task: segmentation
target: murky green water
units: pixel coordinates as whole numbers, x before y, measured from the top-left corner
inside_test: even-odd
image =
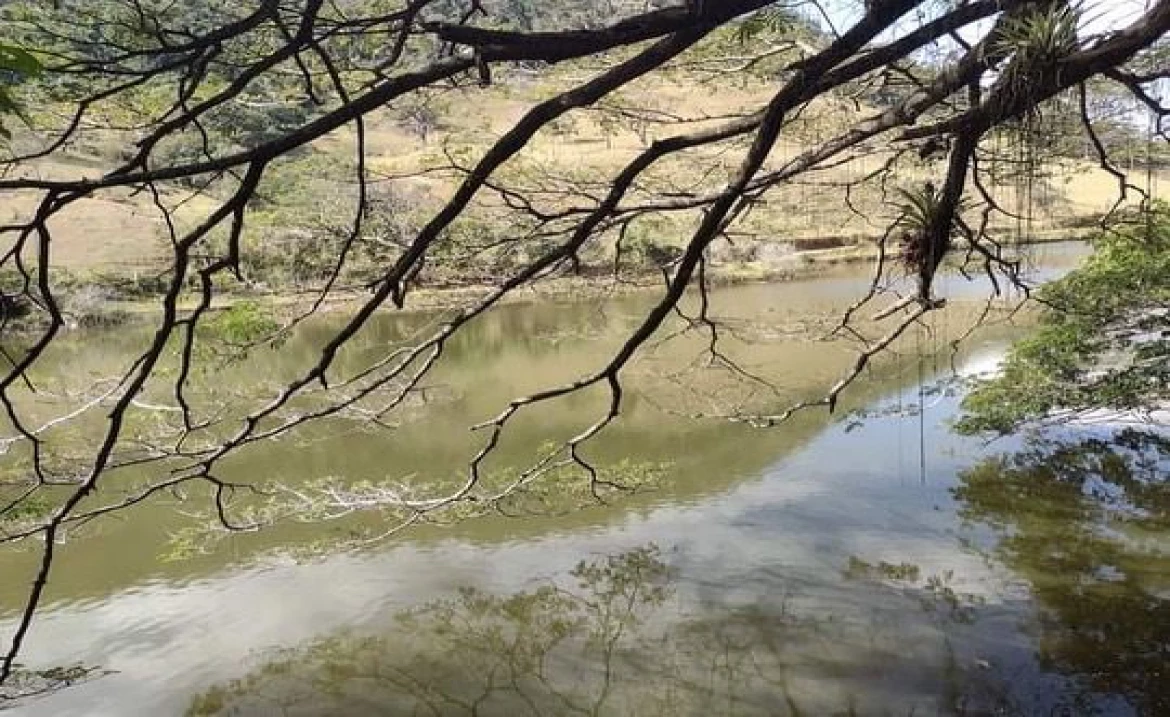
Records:
[[[402,686],[403,672],[365,672],[354,664],[403,664],[447,701],[417,713],[465,714],[486,677],[509,674],[526,687],[484,699],[478,713],[725,714],[884,714],[1089,712],[1161,714],[1170,690],[1149,675],[1167,655],[1167,533],[1157,523],[1112,524],[1103,544],[1088,546],[1074,566],[1058,554],[1100,523],[1086,505],[1072,524],[1056,508],[1027,513],[1010,500],[996,502],[998,470],[972,473],[987,457],[1018,446],[959,439],[947,430],[957,398],[921,391],[920,382],[989,369],[1020,327],[993,326],[976,334],[953,355],[946,345],[978,316],[985,287],[948,281],[952,304],[855,389],[848,405],[880,413],[862,423],[813,411],[771,430],[686,416],[739,403],[775,408],[823,394],[852,361],[847,347],[807,340],[807,329],[838,314],[865,289],[864,271],[845,270],[819,280],[720,289],[716,307],[743,341],[728,338],[728,352],[779,387],[775,395],[729,379],[726,371],[692,365],[704,341],[684,338],[656,348],[629,374],[630,400],[620,422],[589,450],[599,462],[625,457],[670,465],[661,486],[615,503],[557,516],[479,518],[452,526],[415,528],[372,550],[293,562],[272,549],[340,534],[347,526],[289,527],[223,542],[208,554],[175,563],[158,560],[177,522],[171,497],[90,528],[85,538],[67,544],[25,655],[31,666],[83,662],[113,673],[16,708],[19,715],[182,715],[196,695],[284,658],[269,675],[217,694],[252,714],[400,714],[430,703]],[[467,427],[496,413],[511,397],[599,366],[650,299],[642,296],[612,301],[510,306],[476,324],[449,350],[445,367],[428,382],[428,397],[390,430],[369,431],[345,420],[248,452],[229,464],[232,474],[300,481],[334,475],[375,480],[448,474],[459,469],[479,445]],[[598,613],[576,614],[578,628],[549,657],[553,679],[580,678],[572,690],[541,686],[527,664],[470,659],[500,653],[500,643],[437,637],[431,624],[403,628],[396,615],[471,587],[504,597],[551,581],[589,597],[567,574],[577,564],[652,544],[664,569],[661,600],[638,602],[639,616],[605,654],[590,637]],[[595,420],[602,396],[586,395],[548,407],[515,425],[498,461],[520,463],[542,442],[571,435]],[[315,324],[277,351],[203,380],[208,391],[273,384],[309,362],[326,326]],[[129,358],[127,336],[90,336],[54,357],[57,380],[84,384]],[[386,318],[361,337],[350,361],[377,353],[434,317]],[[23,594],[32,555],[0,553],[0,604],[10,616]],[[530,641],[547,635],[560,604],[542,603],[518,616],[507,612],[504,632]],[[1060,272],[1084,252],[1077,246],[1043,248],[1037,271]],[[1108,619],[1117,609],[1131,616],[1117,635]],[[1085,491],[1054,490],[1055,499],[1075,502]],[[1031,538],[1022,548],[1001,535]]]

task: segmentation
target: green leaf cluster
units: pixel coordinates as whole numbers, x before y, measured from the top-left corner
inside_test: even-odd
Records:
[[[736,30],[736,40],[741,44],[748,44],[768,36],[789,34],[802,24],[790,9],[783,7],[772,7],[763,9],[753,14],[739,24]]]
[[[21,115],[21,108],[12,91],[15,86],[38,74],[41,69],[40,62],[29,52],[13,45],[0,43],[0,139],[8,139],[11,135],[10,131],[4,124],[5,115]]]
[[[1083,266],[1042,288],[1036,295],[1044,307],[1038,332],[1013,346],[998,377],[978,383],[963,405],[965,414],[957,426],[962,432],[1012,432],[1026,422],[1053,416],[1098,410],[1151,410],[1165,407],[1170,399],[1170,206],[1157,203],[1116,230],[1107,231],[1096,239],[1096,250]]]

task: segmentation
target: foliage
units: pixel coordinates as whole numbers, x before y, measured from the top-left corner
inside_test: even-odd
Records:
[[[917,270],[924,265],[936,262],[939,257],[950,250],[952,236],[956,228],[953,221],[945,234],[946,242],[943,247],[935,247],[928,236],[944,209],[944,198],[942,192],[930,183],[922,187],[906,188],[897,188],[897,194],[901,199],[901,212],[898,223],[901,230],[902,247],[902,260],[908,268]],[[959,210],[966,206],[966,202],[960,202]],[[942,252],[936,256],[935,252]]]
[[[280,324],[273,318],[271,310],[256,301],[240,301],[225,309],[203,325],[209,335],[227,343],[240,346],[267,338],[279,330]]]
[[[227,366],[245,361],[258,347],[279,348],[288,338],[272,306],[255,300],[240,300],[221,310],[215,312],[211,318],[198,324],[199,341],[195,344],[192,354],[195,370],[213,375]]]
[[[1003,54],[1013,54],[1018,58],[1020,67],[1037,67],[1052,63],[1069,54],[1076,49],[1078,41],[1078,29],[1081,19],[1080,13],[1075,7],[1062,3],[1053,3],[1044,6],[1031,9],[1009,18],[1005,21],[992,49]]]
[[[13,0],[0,4],[0,19],[21,42],[30,43],[54,62],[35,84],[36,102],[29,102],[31,112],[49,119],[62,105],[68,109],[76,96],[108,88],[91,86],[77,68],[132,58],[126,74],[147,73],[166,61],[152,54],[172,36],[197,37],[240,19],[249,10],[244,4],[217,0],[198,2],[143,2],[131,4],[107,0],[57,0],[51,13],[35,0]],[[252,82],[244,93],[208,111],[197,128],[189,128],[165,139],[153,160],[156,166],[168,166],[270,141],[304,124],[317,113],[312,101],[303,97],[303,82],[290,74],[271,74]],[[171,107],[177,99],[167,83],[131,82],[116,105],[88,108],[92,125],[135,125]],[[179,103],[201,100],[231,83],[256,56],[276,48],[283,35],[275,30],[260,37],[253,37],[247,47],[227,45],[218,49],[218,61],[206,63],[204,86]],[[0,45],[0,78],[8,71],[28,77],[42,68],[31,55],[12,46]],[[0,82],[0,115],[5,114],[7,96]],[[61,71],[62,64],[73,71]],[[116,161],[128,157],[108,157]]]
[[[776,7],[764,9],[752,15],[739,24],[736,30],[736,40],[741,44],[746,45],[758,40],[765,36],[774,35],[788,34],[800,26],[800,22],[794,13],[787,7]]]
[[[1038,332],[1014,346],[1004,362],[1001,375],[978,384],[963,404],[966,414],[958,426],[965,432],[993,431],[1007,434],[1028,421],[1097,410],[1144,410],[1161,408],[1170,398],[1170,244],[1170,207],[1158,205],[1119,228],[1105,232],[1095,240],[1096,250],[1083,267],[1042,288],[1036,296],[1045,307]]]
[[[992,44],[991,51],[1011,59],[997,83],[997,87],[1007,89],[1007,97],[1033,97],[1040,96],[1060,60],[1072,54],[1078,48],[1078,29],[1081,19],[1079,11],[1074,6],[1064,3],[1054,3],[1027,9],[1021,13],[1007,18]]]
[[[625,16],[649,9],[664,7],[675,4],[672,0],[484,0],[479,5],[482,9],[482,17],[488,26],[524,31],[540,31],[555,28],[596,28]],[[433,15],[455,20],[466,12],[466,4],[457,0],[440,0],[428,8]]]
[[[311,523],[342,522],[343,530],[319,542],[287,547],[287,552],[316,557],[324,552],[367,543],[381,535],[424,518],[431,523],[442,524],[500,515],[515,518],[559,516],[658,489],[669,465],[627,459],[587,469],[577,463],[549,465],[544,471],[530,473],[511,466],[484,472],[474,491],[460,499],[436,500],[425,497],[438,491],[457,496],[466,480],[462,475],[429,474],[398,480],[358,481],[339,475],[293,487],[275,484],[258,491],[252,500],[240,499],[232,507],[243,525],[267,526],[290,522]],[[163,559],[182,560],[214,549],[229,533],[213,510],[199,523],[172,532]],[[356,520],[358,511],[379,514],[375,522]]]
[[[623,230],[616,247],[618,261],[638,267],[648,267],[658,270],[668,267],[670,263],[676,260],[681,253],[681,249],[669,242],[672,227],[668,220],[658,216],[646,216],[632,222]]]
[[[19,501],[13,501],[10,509],[4,511],[0,519],[0,526],[7,530],[18,529],[36,520],[40,520],[51,513],[53,506],[52,500],[47,496],[33,494]],[[0,501],[7,503],[13,499],[13,491],[5,489],[0,494]]]
[[[13,87],[38,74],[41,68],[40,62],[29,52],[16,46],[0,43],[0,139],[8,139],[12,133],[4,124],[4,115],[21,115],[21,107],[12,93]]]
[[[354,223],[348,214],[357,203],[357,191],[342,181],[347,163],[332,155],[323,152],[305,154],[277,166],[262,185],[247,230],[242,239],[245,252],[241,262],[241,273],[249,286],[270,289],[299,288],[325,280],[337,266],[344,249],[348,246],[346,279],[362,279],[371,271],[371,267],[383,265],[397,254],[402,239],[411,227],[412,211],[401,192],[375,185],[369,188],[360,233],[353,237]]]
[[[443,114],[436,108],[433,100],[406,103],[396,108],[400,125],[408,132],[416,136],[424,142],[435,132],[443,129]]]

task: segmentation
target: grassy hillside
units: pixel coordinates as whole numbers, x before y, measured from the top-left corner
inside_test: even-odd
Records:
[[[473,86],[445,88],[381,110],[368,120],[366,148],[372,207],[351,280],[375,272],[450,195],[465,169],[534,104],[594,74],[597,66],[580,64],[536,73],[517,68],[488,88]],[[589,205],[623,165],[656,139],[757,109],[774,90],[767,62],[732,75],[726,70],[742,63],[725,38],[717,48],[701,48],[683,64],[632,85],[595,108],[571,114],[535,139],[523,154],[507,166],[501,183],[545,213]],[[712,264],[748,277],[775,275],[791,269],[798,253],[832,250],[836,256],[867,252],[900,210],[897,187],[919,186],[940,173],[938,160],[923,161],[907,148],[878,145],[812,175],[812,180],[780,185],[767,192],[715,250]],[[244,290],[283,292],[312,286],[332,265],[341,238],[349,229],[355,198],[356,137],[349,131],[332,135],[270,170],[247,233]],[[153,277],[166,270],[168,248],[164,222],[149,196],[122,192],[77,202],[54,220],[54,263],[77,276],[149,292]],[[1090,225],[1115,202],[1117,180],[1085,159],[1063,158],[1034,163],[1015,136],[998,139],[1001,158],[984,161],[1002,180],[987,188],[1005,208],[1028,218],[1020,221],[1002,220],[993,225],[1007,242],[1066,236],[1069,229]],[[546,247],[534,223],[517,219],[515,195],[486,193],[445,238],[446,259],[431,263],[422,279],[439,286],[489,281],[498,265],[525,259]],[[645,271],[683,243],[698,217],[692,211],[656,211],[609,229],[582,258],[585,271],[609,269],[618,253],[629,272]],[[682,153],[654,168],[629,203],[700,196],[717,190],[738,162],[743,147],[730,143],[700,152]],[[19,167],[17,172],[47,176],[93,176],[116,164],[133,140],[133,133],[96,129],[81,133],[66,153]],[[869,102],[843,98],[810,106],[788,129],[769,166],[778,167],[827,137],[877,111]],[[172,187],[162,198],[180,226],[198,221],[217,200],[193,187]],[[11,196],[0,209],[0,222],[14,221],[33,210],[32,197]],[[27,131],[15,140],[14,151],[34,149],[41,138]],[[185,156],[193,147],[163,146],[163,156]],[[1170,181],[1161,178],[1152,188],[1165,197]],[[1018,171],[1021,160],[1030,162],[1026,177]]]

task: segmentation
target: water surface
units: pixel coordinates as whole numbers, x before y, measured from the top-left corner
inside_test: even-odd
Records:
[[[723,288],[714,295],[719,314],[742,339],[726,338],[730,353],[777,387],[773,393],[694,362],[705,342],[686,338],[656,347],[628,375],[631,392],[621,421],[588,450],[600,462],[625,458],[668,465],[660,486],[614,503],[556,516],[478,518],[451,526],[414,528],[373,549],[293,561],[277,549],[339,534],[344,526],[290,527],[221,542],[208,554],[175,563],[158,560],[176,523],[173,500],[144,505],[66,545],[24,657],[33,666],[83,662],[113,673],[17,708],[13,715],[181,715],[195,695],[273,660],[275,647],[294,648],[331,634],[384,635],[398,613],[471,586],[499,596],[530,589],[544,579],[562,582],[577,563],[654,544],[672,572],[670,599],[654,610],[655,633],[752,614],[751,640],[796,624],[782,656],[784,688],[736,687],[744,700],[723,710],[774,715],[785,698],[811,714],[855,708],[862,714],[945,714],[970,693],[973,709],[1009,705],[1021,715],[1062,708],[1082,696],[1107,713],[1130,714],[1141,699],[1084,685],[1075,670],[1052,669],[1036,640],[1045,606],[1036,602],[1031,575],[995,553],[999,534],[988,520],[972,520],[952,490],[987,456],[1016,446],[955,437],[948,428],[959,398],[931,390],[939,379],[991,370],[1022,325],[989,325],[953,350],[948,343],[978,320],[987,286],[950,276],[941,290],[952,302],[864,377],[835,417],[815,410],[768,430],[690,414],[715,413],[743,400],[773,410],[822,395],[853,361],[849,346],[808,339],[866,290],[866,273],[859,267],[814,280]],[[636,296],[604,302],[511,305],[476,324],[448,351],[448,362],[429,384],[432,398],[391,430],[368,431],[337,423],[239,456],[230,470],[295,482],[331,475],[373,480],[458,471],[479,444],[467,427],[494,414],[512,397],[600,366],[652,297]],[[602,396],[586,395],[555,404],[516,424],[498,461],[523,463],[543,441],[569,436],[595,420]],[[311,359],[328,326],[313,324],[282,348],[234,368],[231,380],[246,385],[287,377]],[[128,359],[126,337],[83,337],[53,358],[52,371],[76,381]],[[384,318],[361,337],[353,361],[393,343],[433,317]],[[1084,252],[1078,245],[1045,246],[1035,261],[1037,278],[1064,270]],[[19,603],[25,581],[13,579],[0,584],[0,598],[9,616]],[[27,574],[32,555],[0,554],[3,575]],[[325,702],[299,704],[304,714],[367,713]],[[849,409],[865,409],[872,415],[859,422]]]

